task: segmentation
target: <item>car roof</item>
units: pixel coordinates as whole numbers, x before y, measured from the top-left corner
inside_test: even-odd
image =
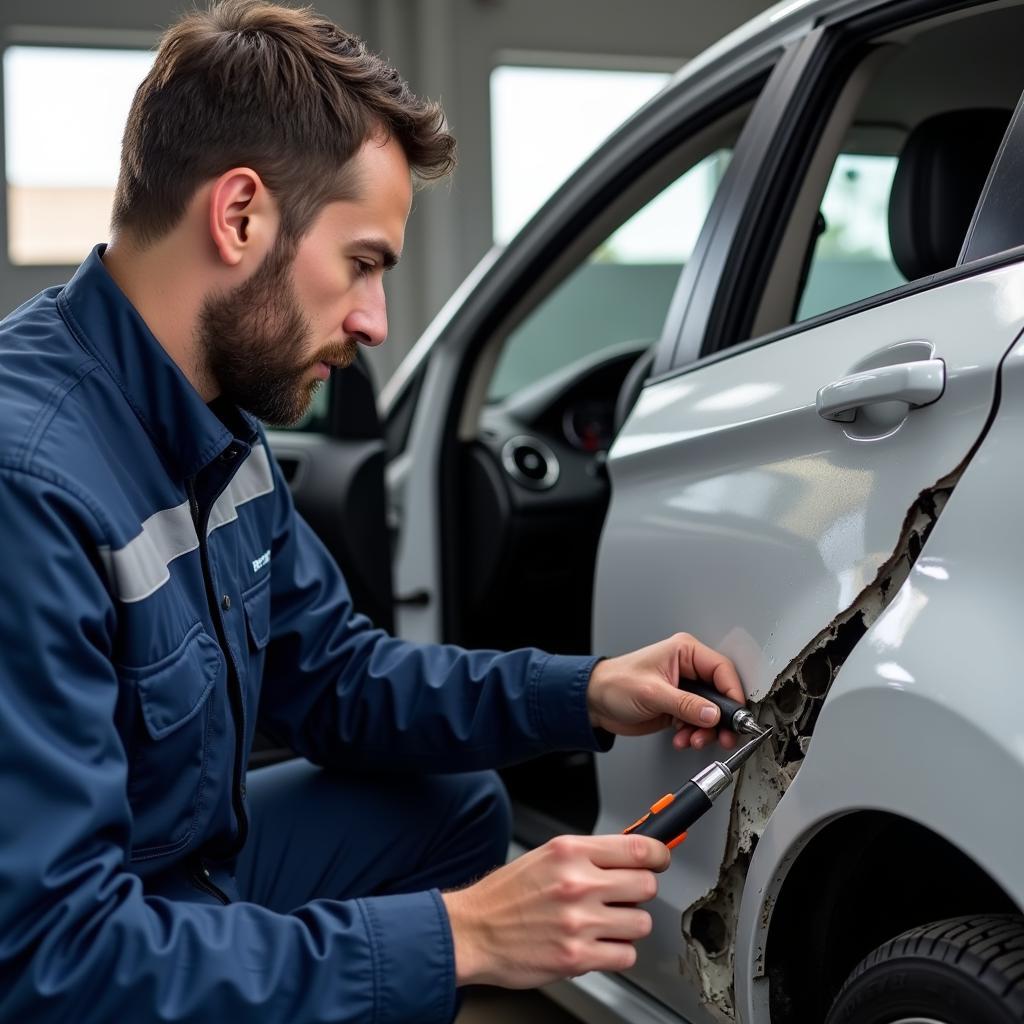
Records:
[[[780,2],[742,24],[683,65],[666,86],[671,88],[704,72],[709,66],[742,53],[776,43],[781,38],[798,36],[812,27],[818,19],[826,15],[852,14],[877,7],[890,0],[780,0]]]

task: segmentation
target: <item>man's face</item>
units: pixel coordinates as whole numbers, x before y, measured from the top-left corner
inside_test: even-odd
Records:
[[[206,297],[199,317],[199,353],[222,395],[267,423],[286,425],[301,419],[332,366],[350,366],[360,343],[374,346],[384,342],[388,329],[382,276],[401,252],[412,196],[411,177],[407,160],[396,141],[367,140],[355,158],[361,195],[357,200],[330,203],[321,210],[293,253],[279,244],[248,279],[232,291]]]

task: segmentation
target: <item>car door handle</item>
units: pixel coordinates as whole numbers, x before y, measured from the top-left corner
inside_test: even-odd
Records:
[[[855,373],[826,385],[817,391],[816,408],[819,416],[832,421],[849,422],[855,420],[856,410],[865,406],[894,401],[904,402],[913,408],[933,403],[942,395],[945,384],[945,367],[942,359],[934,358],[879,367]]]

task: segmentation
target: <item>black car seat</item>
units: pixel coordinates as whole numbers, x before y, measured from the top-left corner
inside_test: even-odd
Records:
[[[915,280],[950,268],[955,265],[988,173],[1013,112],[1001,109],[965,109],[938,114],[922,121],[911,131],[901,151],[891,190],[888,217],[890,241],[895,263],[907,280]]]

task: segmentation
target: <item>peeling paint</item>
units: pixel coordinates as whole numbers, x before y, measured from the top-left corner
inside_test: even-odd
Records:
[[[707,1011],[721,1022],[735,1021],[735,939],[740,904],[750,859],[771,814],[797,774],[809,748],[818,715],[837,674],[851,651],[901,588],[969,460],[969,455],[954,471],[921,493],[907,513],[893,554],[880,567],[873,581],[862,590],[850,606],[822,629],[778,675],[756,712],[760,724],[776,728],[773,737],[761,745],[744,769],[734,789],[727,845],[717,883],[706,895],[687,909],[682,918],[684,950],[680,960],[682,974],[698,983]],[[762,916],[762,926],[767,927],[772,908],[767,903]],[[756,962],[757,977],[764,974],[763,954]]]

